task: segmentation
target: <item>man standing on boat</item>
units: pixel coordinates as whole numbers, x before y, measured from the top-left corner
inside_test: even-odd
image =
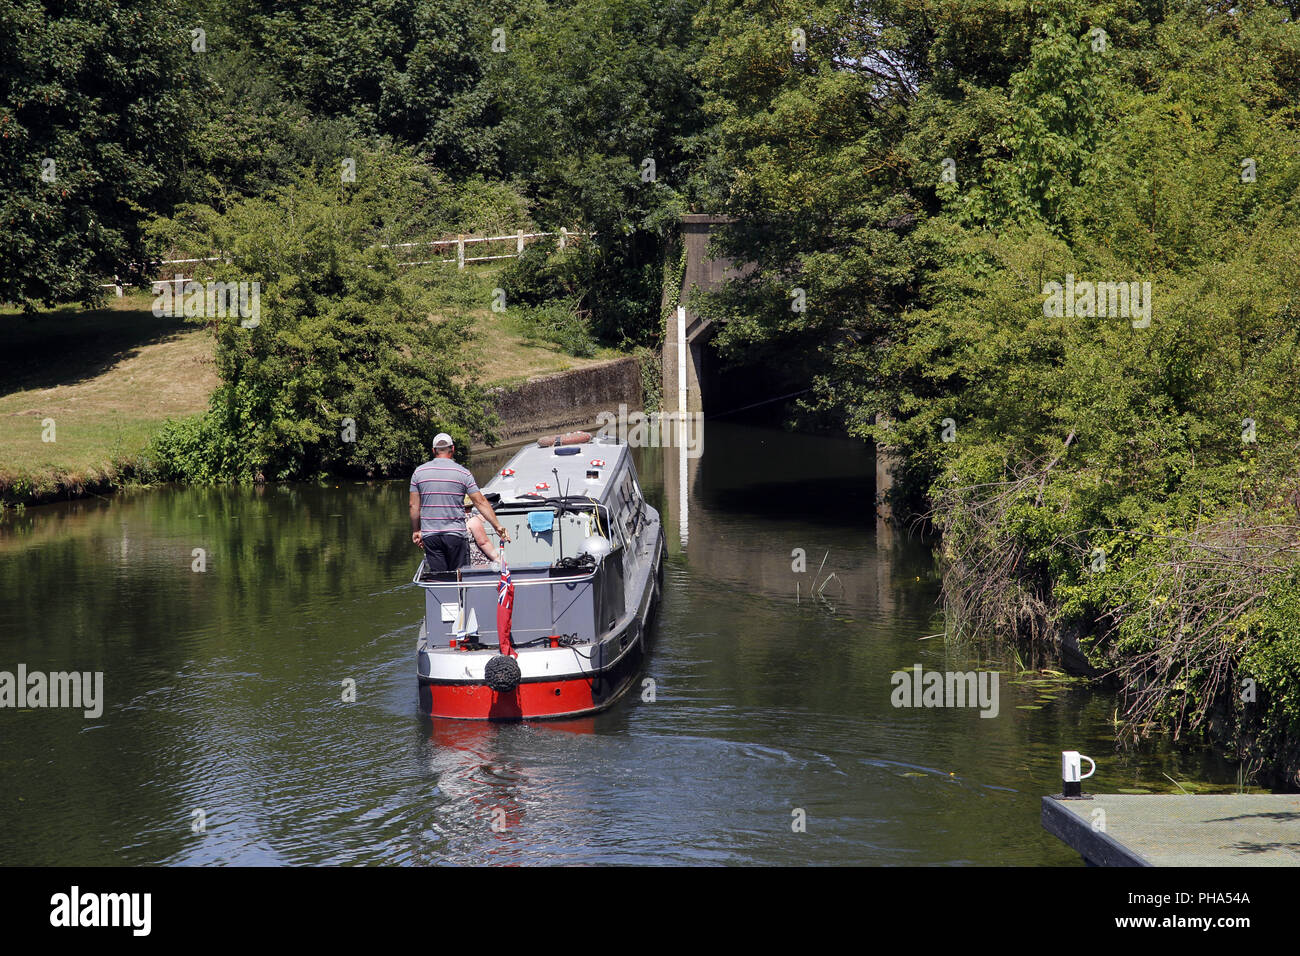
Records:
[[[463,502],[467,494],[487,523],[491,525],[505,543],[511,540],[469,471],[453,460],[454,442],[447,433],[439,433],[433,441],[433,459],[422,464],[413,473],[410,485],[409,509],[413,543],[424,548],[427,571],[434,573],[455,571],[468,563],[468,533]]]

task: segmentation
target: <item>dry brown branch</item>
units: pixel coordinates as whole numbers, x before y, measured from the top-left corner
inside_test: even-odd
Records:
[[[1123,701],[1126,734],[1134,741],[1161,715],[1171,718],[1175,736],[1200,728],[1233,688],[1238,663],[1246,646],[1244,622],[1268,597],[1268,582],[1300,565],[1300,526],[1272,524],[1252,525],[1240,519],[1201,525],[1183,535],[1160,536],[1170,550],[1167,559],[1143,566],[1141,573],[1158,572],[1159,578],[1148,588],[1141,589],[1144,597],[1108,610],[1108,638],[1135,632],[1147,634],[1147,648],[1117,665],[1112,672],[1118,678]]]

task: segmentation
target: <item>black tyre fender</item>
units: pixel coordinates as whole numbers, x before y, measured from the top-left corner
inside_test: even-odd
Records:
[[[492,690],[501,693],[506,693],[514,690],[521,681],[521,672],[517,661],[512,657],[498,654],[490,659],[486,664],[484,673],[485,681]]]

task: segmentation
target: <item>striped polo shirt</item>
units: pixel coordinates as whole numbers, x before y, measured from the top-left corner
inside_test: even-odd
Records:
[[[480,491],[471,472],[450,458],[436,458],[420,465],[412,475],[410,491],[421,495],[421,534],[451,533],[468,537],[464,507],[464,496]]]

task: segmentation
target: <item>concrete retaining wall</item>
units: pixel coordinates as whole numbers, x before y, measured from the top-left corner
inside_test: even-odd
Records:
[[[628,357],[536,378],[517,386],[498,390],[496,407],[503,423],[497,437],[503,443],[515,438],[533,436],[594,423],[600,411],[617,413],[621,402],[631,409],[640,409],[642,404],[642,387],[639,363],[635,358]]]

